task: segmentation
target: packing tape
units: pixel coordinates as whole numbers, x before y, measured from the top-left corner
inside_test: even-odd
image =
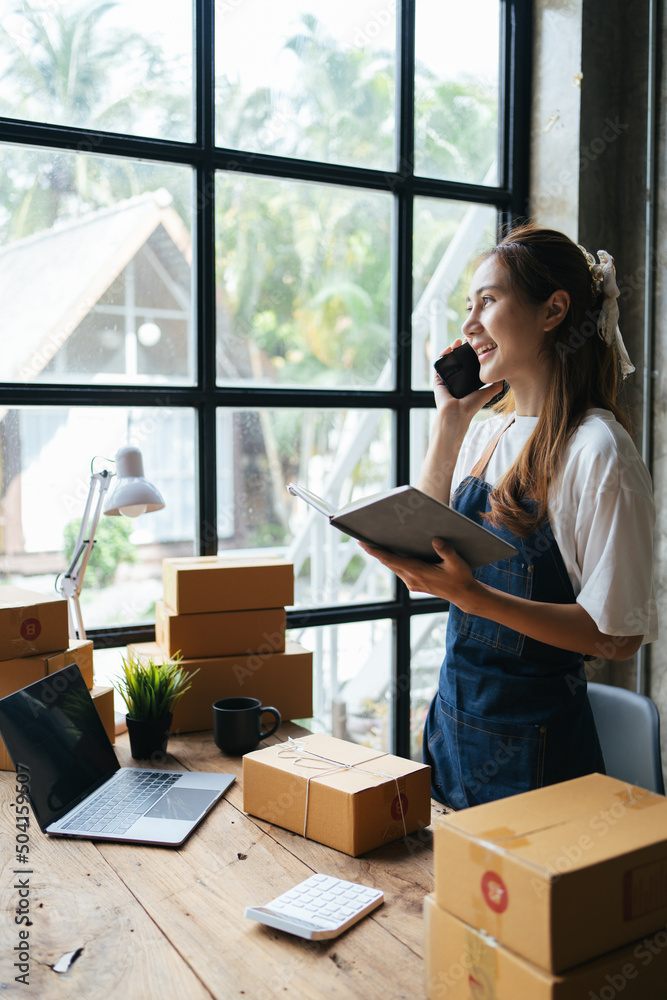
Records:
[[[466,927],[465,934],[465,950],[469,958],[470,963],[468,977],[469,996],[474,1000],[489,1000],[496,996],[497,964],[498,955],[497,950],[497,942],[491,937],[482,932],[476,932],[470,928]]]
[[[403,836],[407,836],[407,829],[403,805],[403,799],[398,781],[398,776],[385,772],[371,770],[362,766],[372,760],[376,760],[389,754],[383,753],[372,758],[368,761],[362,761],[356,764],[343,763],[316,753],[304,746],[302,742],[289,736],[286,741],[276,745],[277,756],[285,757],[294,753],[293,761],[295,767],[301,767],[313,769],[319,773],[307,776],[304,815],[303,837],[307,837],[307,825],[310,787],[310,783],[314,778],[326,776],[342,769],[352,770],[387,780],[395,781],[398,802],[403,826]]]
[[[665,802],[665,797],[637,786],[628,785],[621,791],[614,793],[614,797],[618,799],[623,806],[635,809],[640,809],[655,806]]]

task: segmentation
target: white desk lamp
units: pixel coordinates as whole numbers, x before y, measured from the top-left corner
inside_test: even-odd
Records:
[[[83,583],[83,579],[95,542],[94,537],[101,514],[116,516],[121,514],[132,517],[164,508],[165,504],[160,492],[144,478],[142,455],[137,447],[127,446],[118,450],[115,460],[116,472],[107,469],[91,474],[90,486],[71,563],[66,572],[56,579],[56,588],[68,601],[71,638],[86,639],[79,599]],[[108,499],[104,501],[114,475],[117,481]],[[97,500],[93,508],[96,490]]]

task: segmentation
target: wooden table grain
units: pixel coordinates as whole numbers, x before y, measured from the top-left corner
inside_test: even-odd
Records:
[[[430,827],[355,859],[242,812],[241,759],[222,756],[213,742],[211,731],[170,738],[166,768],[234,772],[238,779],[181,849],[45,837],[33,823],[29,828],[29,866],[16,863],[15,775],[0,772],[0,859],[2,911],[0,926],[0,996],[50,1000],[230,1000],[268,1000],[288,996],[303,1000],[398,1000],[423,996],[423,897],[433,889],[432,831]],[[385,904],[350,930],[332,941],[309,942],[244,919],[244,907],[265,903],[316,871],[378,887],[385,893]],[[18,948],[26,946],[18,934],[28,929],[28,982],[16,981]],[[14,922],[21,912],[19,884],[29,879],[29,925]],[[115,743],[119,761],[126,766],[134,766],[126,734]],[[288,722],[266,744],[305,732]],[[434,801],[433,816],[445,810]]]

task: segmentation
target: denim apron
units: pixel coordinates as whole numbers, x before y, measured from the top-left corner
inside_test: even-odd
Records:
[[[431,766],[432,796],[456,810],[605,769],[587,693],[582,655],[543,643],[486,619],[466,614],[451,603],[446,636],[446,651],[440,674],[438,690],[430,706],[424,732],[424,761]],[[574,604],[575,594],[547,518],[530,536],[520,539],[503,526],[493,526],[492,530],[519,550],[517,556],[474,570],[474,578],[501,591],[538,602]],[[478,523],[484,523],[482,512],[488,511],[492,486],[481,477],[507,424],[453,495],[453,507]]]

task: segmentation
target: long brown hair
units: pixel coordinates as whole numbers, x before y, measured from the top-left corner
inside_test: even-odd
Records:
[[[619,381],[617,352],[605,343],[597,333],[597,321],[603,297],[595,294],[589,265],[579,247],[562,233],[527,223],[511,230],[494,248],[482,255],[481,260],[495,259],[507,271],[511,287],[521,297],[533,304],[542,304],[557,290],[566,290],[571,298],[569,310],[559,326],[546,334],[543,350],[547,354],[550,367],[550,380],[546,399],[534,431],[515,461],[491,495],[488,518],[491,523],[505,526],[521,538],[530,535],[546,517],[549,486],[556,472],[565,444],[591,406],[610,410],[624,428],[629,429],[628,414],[617,403]],[[514,402],[511,390],[495,408],[503,414],[514,410]],[[535,506],[523,504],[528,499],[535,501]]]

